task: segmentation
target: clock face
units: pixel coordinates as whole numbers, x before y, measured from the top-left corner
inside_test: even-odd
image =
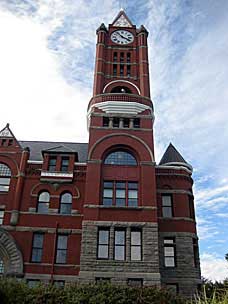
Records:
[[[124,30],[118,30],[114,32],[111,35],[111,39],[114,43],[121,44],[128,44],[133,42],[134,41],[134,37],[132,33],[128,31]]]

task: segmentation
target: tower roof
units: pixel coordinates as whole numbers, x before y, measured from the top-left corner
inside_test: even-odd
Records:
[[[183,157],[172,144],[173,143],[170,143],[165,152],[159,164],[160,165],[166,165],[170,166],[174,165],[179,166],[184,166],[191,170],[192,172],[192,166],[189,164],[187,162]]]
[[[113,26],[120,27],[133,27],[133,24],[132,23],[126,14],[122,8],[114,20],[112,24]]]

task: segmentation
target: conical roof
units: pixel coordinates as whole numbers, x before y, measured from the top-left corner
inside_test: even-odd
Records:
[[[171,142],[163,155],[161,160],[159,164],[160,165],[170,165],[184,166],[191,170],[192,172],[192,166],[189,164],[187,162],[183,157],[172,144]]]

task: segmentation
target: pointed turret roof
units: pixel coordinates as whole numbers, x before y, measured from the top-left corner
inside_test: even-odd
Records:
[[[17,147],[19,146],[21,149],[21,146],[19,142],[18,142],[11,129],[10,128],[9,123],[7,123],[5,127],[0,131],[0,138],[7,139],[13,139],[14,141],[14,145],[12,145]]]
[[[117,16],[114,20],[112,24],[113,26],[120,27],[133,27],[133,24],[132,23],[126,14],[123,9],[121,9]]]
[[[172,144],[171,142],[163,155],[161,160],[159,164],[160,165],[168,165],[172,166],[173,165],[180,166],[184,166],[191,170],[192,172],[192,166],[189,164],[187,162],[177,150]]]

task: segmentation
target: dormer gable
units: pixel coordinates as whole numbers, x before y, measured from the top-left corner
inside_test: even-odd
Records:
[[[133,27],[133,24],[132,23],[124,11],[124,10],[121,9],[119,13],[115,19],[114,20],[112,24],[112,26],[117,27]]]
[[[19,150],[22,150],[22,148],[21,146],[14,135],[9,126],[9,123],[7,123],[5,127],[0,131],[0,150],[5,150],[19,148]]]

